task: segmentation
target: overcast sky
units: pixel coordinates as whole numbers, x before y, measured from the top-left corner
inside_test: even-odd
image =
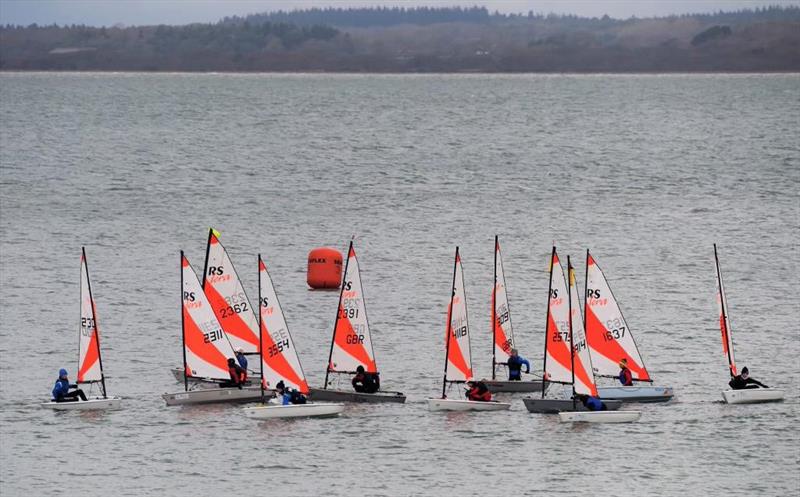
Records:
[[[800,0],[492,0],[485,1],[441,0],[419,1],[415,0],[0,0],[0,24],[64,24],[113,25],[121,22],[127,25],[182,24],[196,22],[214,22],[226,16],[246,14],[274,10],[332,6],[336,7],[363,6],[461,6],[483,5],[490,9],[505,12],[526,12],[530,10],[546,13],[567,13],[585,16],[601,16],[605,14],[618,18],[660,16],[674,14],[752,8],[770,5],[800,5]]]

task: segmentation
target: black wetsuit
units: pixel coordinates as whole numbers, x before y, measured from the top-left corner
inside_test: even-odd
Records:
[[[361,393],[374,393],[378,391],[380,387],[380,382],[378,373],[373,373],[365,372],[363,373],[357,373],[355,377],[352,380],[352,384],[355,391]]]
[[[738,376],[733,377],[729,383],[729,386],[734,390],[746,389],[759,388],[768,388],[767,386],[752,378],[743,379],[741,375],[736,375]]]

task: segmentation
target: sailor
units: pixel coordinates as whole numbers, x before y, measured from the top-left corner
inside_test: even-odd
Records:
[[[627,366],[627,359],[623,358],[619,363],[620,371],[618,378],[620,382],[623,386],[633,386],[632,374],[630,370]]]
[[[518,350],[512,347],[510,356],[506,363],[508,368],[509,378],[510,381],[521,381],[521,370],[523,364],[526,368],[525,374],[530,374],[530,364],[528,360],[518,355]]]
[[[599,398],[583,394],[576,394],[576,399],[580,401],[585,408],[590,411],[603,411],[608,410],[606,405]]]
[[[741,369],[741,374],[735,376],[730,380],[729,385],[733,390],[747,389],[758,388],[769,388],[769,387],[754,379],[749,377],[749,371],[747,367]]]
[[[53,400],[56,402],[71,402],[78,401],[78,397],[81,401],[86,401],[87,399],[83,391],[79,389],[77,384],[70,384],[69,382],[67,370],[62,368],[59,372],[59,376],[52,391]],[[76,390],[69,392],[69,388],[75,388]]]
[[[276,385],[276,391],[282,398],[282,405],[299,404],[306,404],[307,400],[306,396],[300,392],[294,389],[285,386],[284,382],[281,379]]]
[[[352,380],[352,384],[355,391],[361,393],[376,393],[380,388],[379,372],[366,372],[363,366],[359,365],[356,370],[356,374]]]
[[[492,397],[491,393],[485,383],[478,381],[471,381],[466,383],[469,388],[466,393],[467,399],[471,401],[478,401],[487,402],[492,401]]]
[[[239,348],[236,352],[236,357],[237,361],[241,368],[242,368],[246,371],[247,371],[248,365],[248,361],[246,357],[242,348]]]
[[[235,387],[241,389],[247,377],[246,371],[239,366],[234,358],[229,358],[227,362],[230,380],[220,383],[220,388],[231,388]]]

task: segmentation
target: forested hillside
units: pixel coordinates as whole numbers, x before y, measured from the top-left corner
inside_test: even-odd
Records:
[[[69,26],[7,26],[0,28],[0,70],[247,71],[443,72],[579,72],[800,71],[800,7],[778,7],[734,12],[641,19],[587,18],[536,13],[512,14],[493,13],[484,7],[464,8],[397,8],[346,9],[336,8],[278,12],[226,18],[217,23],[176,26],[105,27]]]

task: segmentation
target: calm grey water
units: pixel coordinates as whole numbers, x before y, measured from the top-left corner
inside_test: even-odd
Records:
[[[0,339],[0,489],[3,495],[209,495],[253,489],[278,495],[497,495],[514,489],[544,495],[800,495],[798,242],[800,231],[800,75],[543,76],[460,76],[1,74],[0,79],[0,216],[2,268]],[[196,268],[202,265],[208,226],[217,228],[254,300],[257,252],[267,260],[310,382],[321,385],[338,294],[307,291],[305,280],[306,252],[321,244],[341,248],[355,235],[378,363],[386,387],[407,392],[407,405],[350,406],[340,419],[254,422],[233,406],[166,408],[158,395],[180,389],[167,370],[180,364],[179,250],[183,248]],[[625,425],[569,426],[552,417],[529,414],[516,396],[509,413],[428,413],[424,398],[437,394],[443,366],[443,339],[454,246],[462,247],[476,374],[489,375],[491,344],[489,333],[493,235],[500,234],[517,345],[541,369],[549,255],[554,240],[561,256],[574,255],[581,280],[587,246],[605,271],[656,383],[674,386],[678,399],[667,405],[644,405],[641,422]],[[80,245],[87,246],[110,393],[124,396],[124,410],[104,414],[55,413],[37,406],[48,397],[59,366],[76,371]],[[731,407],[720,402],[727,374],[717,327],[712,242],[719,244],[739,362],[765,383],[788,390],[785,403]]]

